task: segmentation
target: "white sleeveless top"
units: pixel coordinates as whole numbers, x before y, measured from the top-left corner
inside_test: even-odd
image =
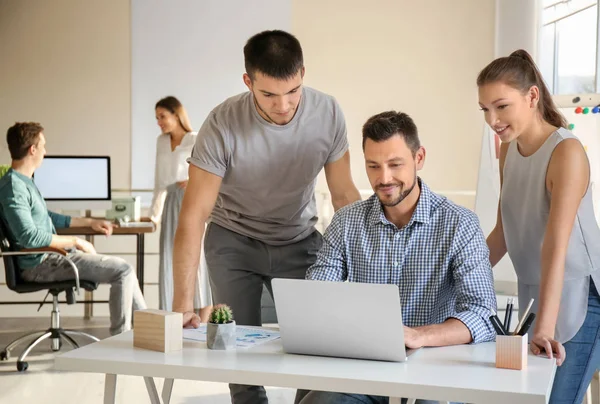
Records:
[[[558,128],[532,156],[524,157],[519,153],[516,140],[510,143],[503,170],[503,183],[500,203],[504,233],[507,249],[518,278],[519,309],[524,311],[531,297],[536,299],[531,311],[537,313],[541,275],[541,251],[549,214],[551,196],[546,187],[546,173],[553,151],[563,139],[576,138],[572,133],[563,128]],[[583,323],[587,313],[590,278],[600,288],[600,231],[594,215],[591,186],[587,190],[580,204],[570,238],[565,261],[565,274],[559,313],[555,331],[555,339],[563,343],[573,338]]]

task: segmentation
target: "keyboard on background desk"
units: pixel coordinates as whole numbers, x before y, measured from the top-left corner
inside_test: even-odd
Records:
[[[122,228],[129,227],[152,227],[154,226],[152,222],[122,222],[118,224],[118,227],[124,227]]]

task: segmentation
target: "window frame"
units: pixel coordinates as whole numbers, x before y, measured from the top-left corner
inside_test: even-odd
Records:
[[[550,90],[554,96],[569,96],[572,94],[556,94],[559,80],[558,63],[559,56],[558,47],[560,33],[556,25],[558,22],[578,14],[595,6],[597,8],[596,13],[596,45],[595,64],[594,87],[595,93],[588,93],[591,94],[600,93],[600,1],[589,5],[563,16],[554,19],[548,22],[544,22],[543,18],[543,14],[546,9],[553,7],[562,3],[566,3],[569,1],[561,0],[553,3],[552,5],[542,6],[542,14],[540,30],[540,38],[542,35],[543,29],[549,25],[554,25],[554,36],[553,47],[554,45],[552,64],[552,84]],[[539,53],[541,53],[544,49],[539,49]]]

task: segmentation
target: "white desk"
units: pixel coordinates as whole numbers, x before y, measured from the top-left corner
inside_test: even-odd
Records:
[[[106,374],[105,403],[115,403],[116,375],[144,376],[152,403],[168,403],[174,379],[182,379],[346,392],[397,397],[416,397],[426,399],[492,404],[497,403],[544,404],[548,401],[555,372],[555,361],[529,355],[529,367],[523,371],[498,369],[494,367],[495,343],[423,349],[415,353],[404,363],[395,363],[293,355],[283,353],[280,339],[248,350],[226,351],[209,351],[204,343],[184,340],[183,351],[168,354],[133,348],[132,331],[59,355],[55,360],[55,368],[59,370],[100,373]],[[153,377],[166,378],[161,398],[157,394]]]

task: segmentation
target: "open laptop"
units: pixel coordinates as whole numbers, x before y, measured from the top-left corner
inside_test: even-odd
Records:
[[[284,351],[290,353],[388,361],[405,361],[415,350],[405,350],[402,316],[398,289],[397,285],[341,282],[330,282],[288,279],[272,279],[272,285],[275,304]]]

